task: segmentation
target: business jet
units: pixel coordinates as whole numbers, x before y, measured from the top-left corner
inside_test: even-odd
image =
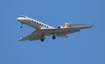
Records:
[[[27,36],[23,38],[20,38],[19,41],[23,41],[28,40],[30,41],[41,40],[42,43],[46,38],[44,37],[47,36],[52,36],[52,39],[56,39],[56,37],[68,38],[68,34],[69,34],[73,33],[78,32],[82,29],[91,28],[94,26],[94,22],[91,26],[87,26],[86,24],[73,24],[65,23],[65,25],[63,26],[59,26],[56,28],[55,28],[51,26],[36,20],[26,16],[21,16],[16,19],[21,23],[20,29],[21,27],[22,29],[23,24],[25,24],[31,27],[35,28],[35,31],[34,31],[30,34]],[[78,26],[80,27],[77,27]]]

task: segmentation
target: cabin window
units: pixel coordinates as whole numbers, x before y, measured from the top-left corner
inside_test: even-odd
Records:
[[[48,26],[47,27],[48,29]]]
[[[36,23],[36,21],[33,22]]]
[[[38,22],[35,23],[38,24]]]
[[[38,24],[41,25],[41,23]]]
[[[33,23],[33,20],[32,21]]]
[[[46,27],[46,25],[43,26]]]

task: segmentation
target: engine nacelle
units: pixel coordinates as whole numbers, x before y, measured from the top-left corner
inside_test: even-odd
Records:
[[[59,26],[56,28],[65,28],[63,26]]]

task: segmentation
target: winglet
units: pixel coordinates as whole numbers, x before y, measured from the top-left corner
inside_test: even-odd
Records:
[[[94,22],[91,27],[93,27],[95,23],[96,22]]]
[[[22,37],[20,37],[19,41],[22,41]]]

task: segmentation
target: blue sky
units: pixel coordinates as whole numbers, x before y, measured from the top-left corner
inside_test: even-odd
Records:
[[[105,0],[1,0],[0,3],[0,41],[1,39],[0,46],[0,64],[105,64]],[[23,37],[29,34],[34,31],[34,29],[28,26],[24,25],[22,29],[20,29],[20,23],[15,19],[20,16],[22,15],[25,15],[38,20],[42,22],[50,25],[56,27],[60,25],[64,25],[65,22],[72,23],[86,23],[90,25],[94,22],[96,23],[94,27],[90,29],[87,29],[83,30],[80,32],[72,34],[69,35],[69,38],[65,39],[67,38],[61,39],[63,38],[57,38],[56,40],[52,40],[52,38],[48,36],[44,42],[45,43],[43,43],[39,41],[28,42],[30,41],[20,42],[18,41],[20,37]]]

